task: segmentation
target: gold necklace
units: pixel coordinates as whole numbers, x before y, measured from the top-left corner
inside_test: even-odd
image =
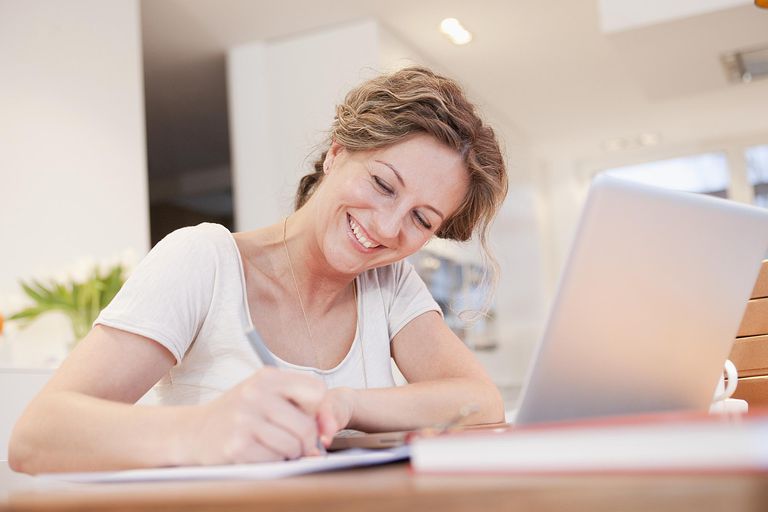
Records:
[[[309,339],[313,346],[314,346],[311,330],[308,318],[298,286],[289,250],[288,250],[286,238],[287,238],[287,223],[288,217],[285,217],[283,225],[283,236],[282,240],[288,261],[294,287],[297,294]]]
[[[282,239],[283,245],[287,258],[292,279],[304,320],[307,333],[315,355],[315,363],[318,364],[319,360],[315,347],[309,320],[303,302],[296,278],[292,261],[287,245],[287,223],[288,217],[285,217],[283,224],[283,235]],[[368,386],[367,372],[365,365],[364,344],[361,338],[360,343],[361,359],[365,388],[366,390]],[[357,312],[357,292],[354,280],[352,285],[355,308]]]

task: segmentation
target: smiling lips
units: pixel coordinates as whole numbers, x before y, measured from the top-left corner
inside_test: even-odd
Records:
[[[354,219],[348,214],[348,222],[351,229],[357,241],[364,247],[368,249],[371,249],[382,246],[366,237],[366,233]]]

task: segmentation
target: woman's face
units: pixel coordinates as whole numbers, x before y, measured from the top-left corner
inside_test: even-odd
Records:
[[[419,134],[394,145],[376,150],[352,152],[334,143],[328,152],[326,160],[326,176],[314,197],[319,231],[317,240],[329,265],[339,272],[355,274],[400,260],[418,251],[433,235],[443,222],[457,210],[466,195],[468,186],[468,173],[459,154],[428,135]]]

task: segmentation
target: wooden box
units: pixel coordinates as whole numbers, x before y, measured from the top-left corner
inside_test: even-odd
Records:
[[[745,313],[738,331],[737,337],[755,336],[768,335],[768,297],[750,299],[746,308]]]
[[[737,388],[732,398],[734,398],[746,400],[749,405],[750,410],[757,407],[768,407],[768,375],[760,375],[762,376],[744,377],[740,377]]]
[[[762,336],[755,336],[736,339],[729,357],[732,361],[738,370],[739,377],[750,377],[762,375],[768,375],[768,335]]]
[[[733,397],[746,400],[751,408],[768,406],[768,260],[764,260],[759,275],[746,308],[730,357],[738,370],[739,382]]]
[[[761,267],[756,283],[751,294],[751,298],[757,298],[768,297],[768,260],[764,260]]]

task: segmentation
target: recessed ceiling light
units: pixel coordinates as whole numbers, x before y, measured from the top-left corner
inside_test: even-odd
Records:
[[[609,139],[604,141],[602,145],[603,145],[604,150],[611,152],[619,151],[627,148],[629,142],[624,138],[615,138]]]
[[[642,133],[638,135],[637,140],[640,146],[654,146],[659,144],[661,140],[660,134],[656,133]]]
[[[655,146],[661,143],[661,136],[659,133],[649,132],[645,132],[632,137],[619,137],[608,139],[602,142],[602,146],[605,151],[612,152],[627,150],[631,150],[643,147],[648,147]]]
[[[440,24],[440,31],[444,34],[456,45],[463,45],[472,41],[472,34],[462,26],[462,24],[455,18],[445,18]]]

